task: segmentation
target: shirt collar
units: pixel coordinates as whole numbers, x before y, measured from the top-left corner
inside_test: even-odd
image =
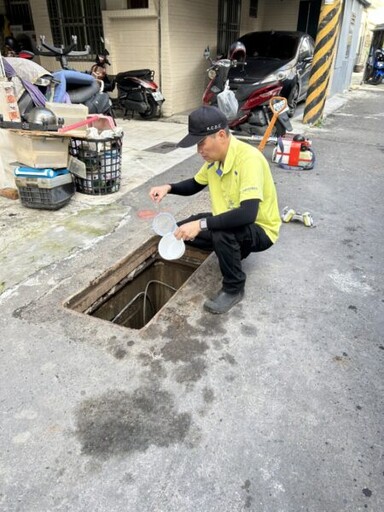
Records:
[[[207,165],[207,168],[210,169],[214,166],[214,172],[220,176],[220,177],[224,174],[230,172],[233,167],[236,151],[237,146],[239,141],[235,137],[231,135],[227,153],[224,164],[223,166],[219,161],[212,162]]]
[[[222,167],[223,174],[226,174],[232,170],[235,158],[237,143],[238,145],[238,141],[235,137],[231,135],[227,153],[224,164]]]

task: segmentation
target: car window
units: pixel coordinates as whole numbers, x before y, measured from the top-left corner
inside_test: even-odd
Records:
[[[293,59],[296,54],[299,39],[288,34],[270,33],[250,33],[240,38],[240,41],[245,45],[247,57],[260,57],[275,58],[285,60]]]

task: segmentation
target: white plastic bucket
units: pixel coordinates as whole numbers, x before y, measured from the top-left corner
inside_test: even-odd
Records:
[[[178,259],[184,255],[185,249],[185,245],[183,240],[178,240],[172,233],[168,233],[162,237],[159,243],[158,247],[158,251],[161,257],[166,260],[173,260]]]

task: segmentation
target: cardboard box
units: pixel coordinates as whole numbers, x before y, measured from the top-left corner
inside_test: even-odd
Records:
[[[69,138],[56,136],[48,136],[33,134],[12,132],[11,137],[12,144],[16,156],[16,160],[25,166],[37,168],[63,168],[67,167],[68,161],[68,152]]]

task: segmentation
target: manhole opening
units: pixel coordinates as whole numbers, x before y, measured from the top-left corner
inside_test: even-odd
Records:
[[[167,261],[160,258],[157,249],[159,238],[154,237],[138,250],[106,271],[88,286],[65,302],[64,306],[73,310],[105,320],[132,329],[140,329],[147,325],[151,320],[195,271],[207,257],[209,253],[188,246],[182,258],[176,261]]]

